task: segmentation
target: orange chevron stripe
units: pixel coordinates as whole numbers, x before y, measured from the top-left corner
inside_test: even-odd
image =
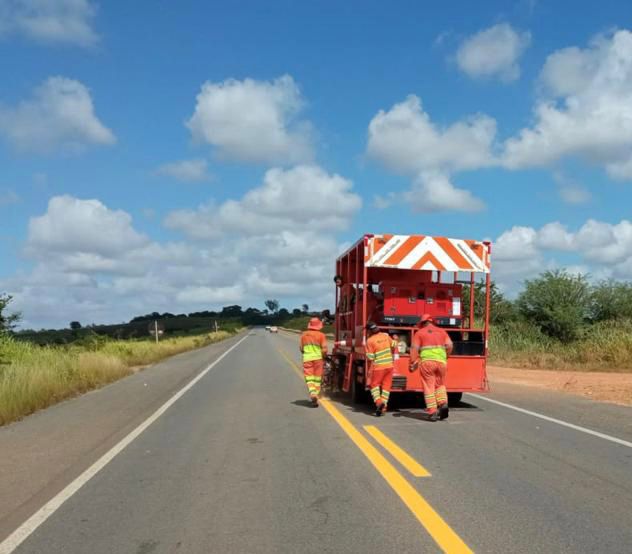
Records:
[[[382,237],[374,237],[371,239],[372,248],[369,250],[372,250],[366,258],[367,260],[373,255],[377,254],[393,236],[391,233],[386,235],[382,235]]]
[[[401,262],[424,238],[424,236],[418,235],[414,235],[408,237],[400,247],[387,259],[382,263],[385,265],[395,265]]]
[[[431,252],[428,252],[413,265],[411,269],[421,269],[428,261],[433,265],[435,270],[445,271],[445,268],[437,259]]]
[[[464,269],[469,268],[473,269],[471,263],[467,259],[462,256],[455,246],[451,243],[449,239],[444,237],[434,237],[434,240],[442,249],[455,263],[458,267]]]

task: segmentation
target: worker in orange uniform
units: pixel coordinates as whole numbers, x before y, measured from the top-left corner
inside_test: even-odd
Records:
[[[426,416],[429,421],[433,421],[446,419],[449,414],[447,391],[445,385],[447,365],[447,356],[452,352],[453,344],[447,333],[442,329],[434,325],[432,318],[429,314],[424,314],[419,322],[420,328],[414,335],[411,350],[411,372],[420,367],[426,407]]]
[[[378,326],[372,322],[368,322],[367,329],[369,336],[366,345],[366,356],[369,361],[371,373],[370,388],[371,394],[376,407],[375,415],[378,417],[386,412],[391,390],[394,364],[393,353],[397,345],[395,341],[386,333],[380,332]]]
[[[322,321],[315,317],[310,319],[307,330],[302,333],[300,339],[300,348],[303,359],[303,363],[304,375],[312,404],[316,408],[318,405],[318,399],[321,387],[324,363],[324,359],[327,354],[327,339],[322,331],[323,325]]]

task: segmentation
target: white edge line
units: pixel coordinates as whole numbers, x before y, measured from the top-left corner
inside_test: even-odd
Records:
[[[580,426],[535,412],[483,396],[471,393],[466,393],[470,396],[482,400],[510,409],[538,418],[550,422],[578,431],[621,445],[627,447],[632,448],[632,442],[631,442]]]
[[[11,554],[23,542],[58,509],[83,486],[141,434],[227,355],[250,335],[246,335],[222,354],[186,385],[176,393],[150,416],[127,435],[87,469],[30,517],[6,538],[0,545],[0,554]]]

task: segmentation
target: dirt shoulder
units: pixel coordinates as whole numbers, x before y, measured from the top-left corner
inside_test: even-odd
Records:
[[[496,366],[488,366],[487,371],[491,386],[494,382],[516,384],[561,391],[572,394],[583,396],[594,400],[624,405],[632,405],[632,373],[585,372],[581,371],[519,369]]]

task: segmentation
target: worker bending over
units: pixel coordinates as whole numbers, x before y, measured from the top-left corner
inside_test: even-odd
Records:
[[[386,412],[391,390],[394,364],[393,353],[398,344],[386,333],[380,332],[378,326],[374,322],[370,322],[366,325],[369,336],[366,345],[366,356],[369,361],[371,373],[370,386],[371,394],[376,407],[375,415],[379,417]]]
[[[312,404],[314,407],[318,407],[318,398],[320,393],[321,387],[324,363],[324,359],[327,354],[327,340],[325,336],[321,331],[323,324],[321,320],[317,318],[311,318],[308,324],[308,329],[301,334],[300,341],[300,348],[303,359],[303,363],[304,375]]]
[[[447,356],[452,352],[453,344],[447,333],[442,329],[433,324],[432,317],[428,314],[423,314],[419,324],[421,328],[414,334],[411,351],[411,372],[420,366],[421,378],[423,384],[426,409],[426,416],[429,421],[448,418],[449,413],[447,391],[445,386],[447,365]]]

